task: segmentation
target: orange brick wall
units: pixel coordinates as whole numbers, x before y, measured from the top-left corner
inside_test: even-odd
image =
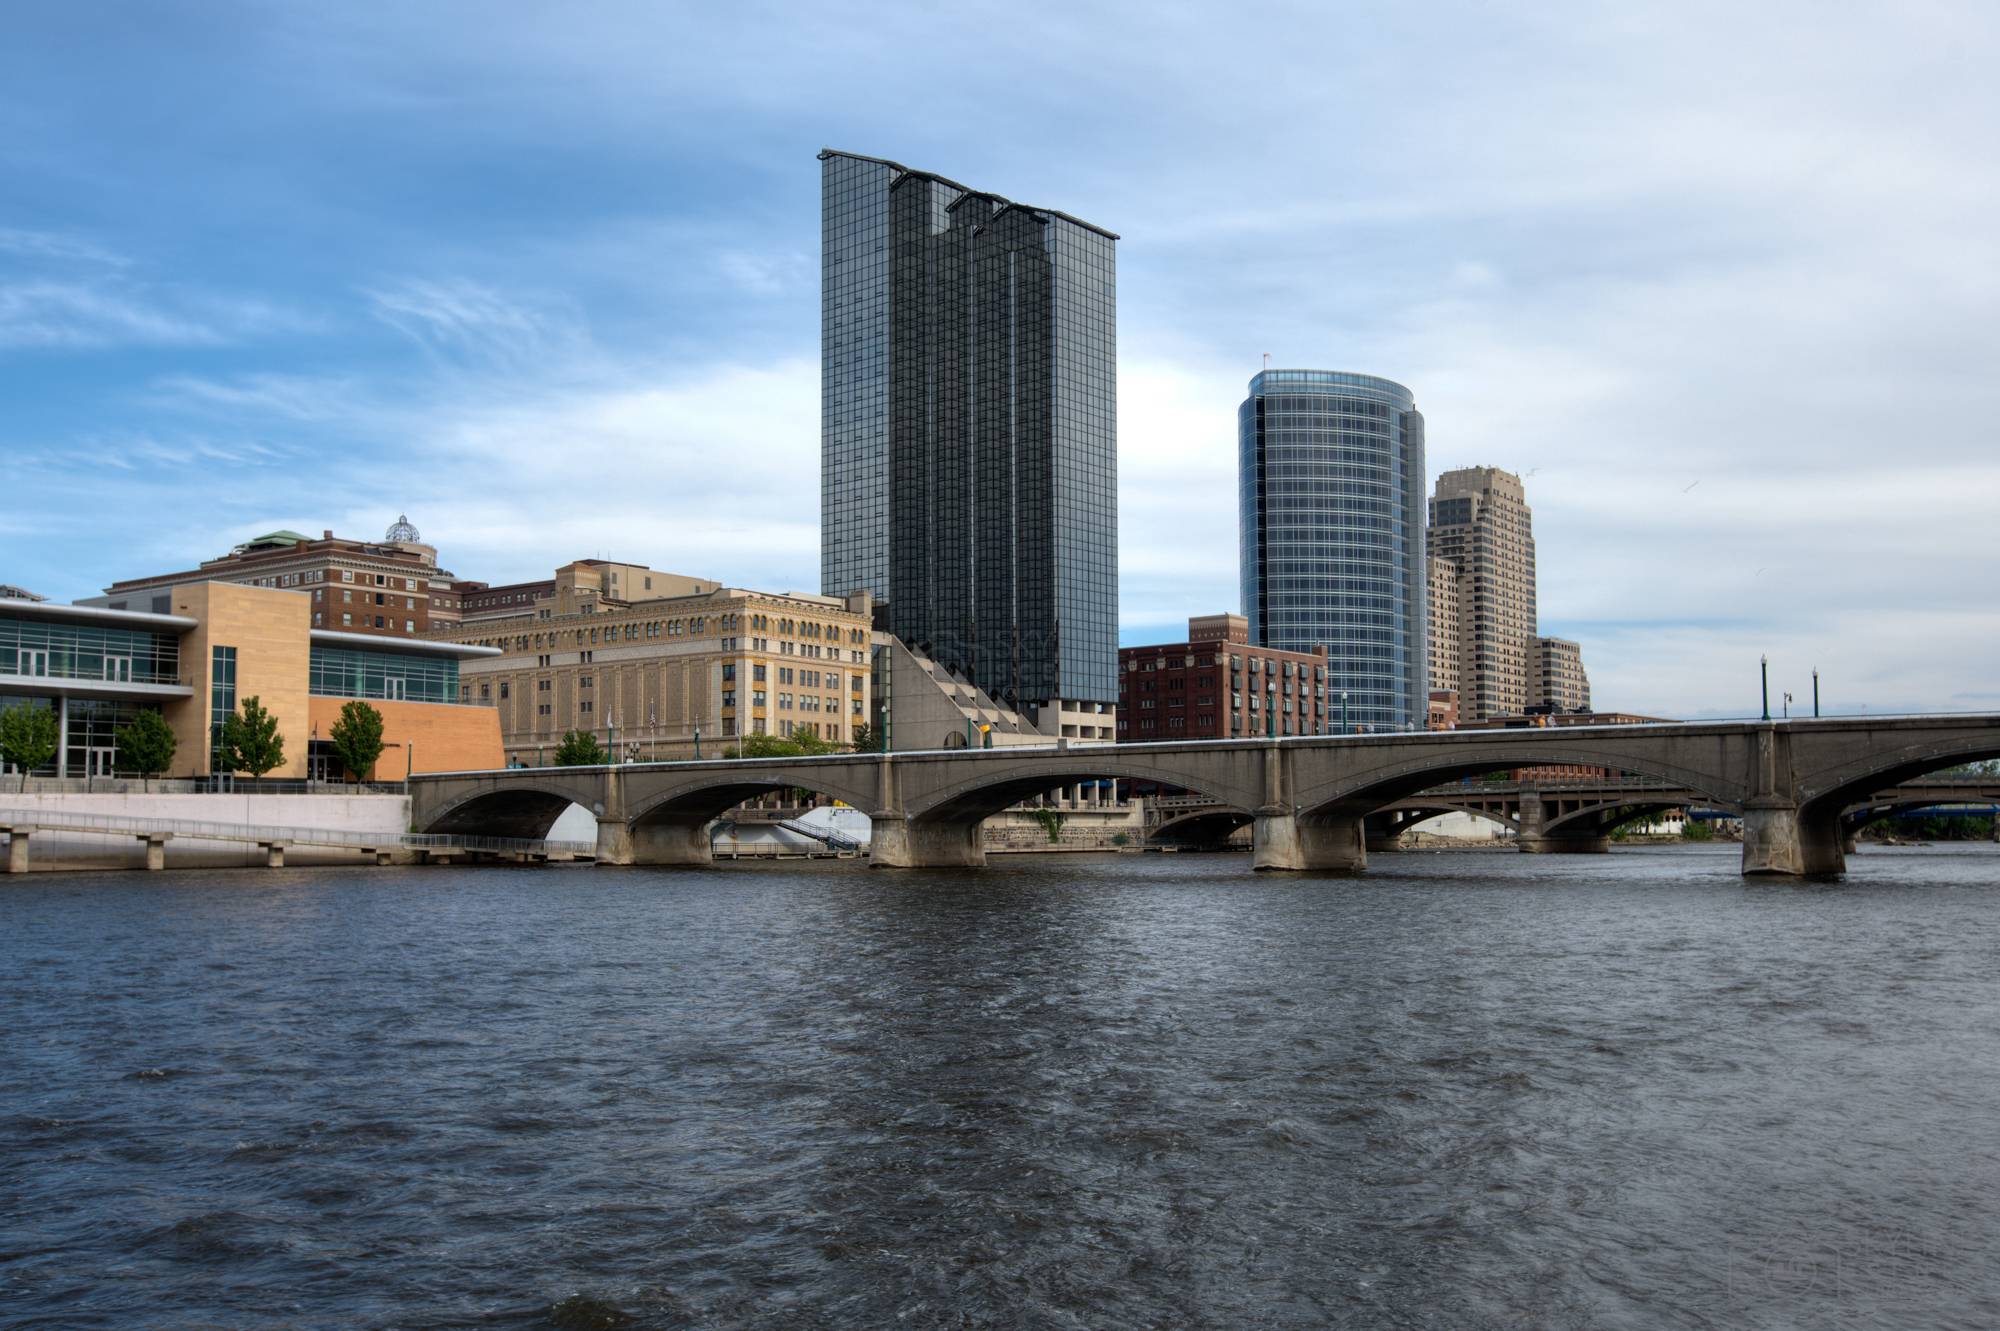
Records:
[[[400,780],[411,761],[410,744],[414,744],[414,762],[410,769],[415,773],[498,769],[505,763],[497,710],[490,707],[369,699],[367,703],[383,714],[385,749],[376,767],[375,778],[382,781]],[[310,700],[313,737],[327,740],[348,699],[313,695]]]

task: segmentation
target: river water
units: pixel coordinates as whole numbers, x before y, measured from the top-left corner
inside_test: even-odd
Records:
[[[1732,847],[1629,849],[1591,858],[1468,853],[1381,855],[1360,879],[1253,876],[1244,855],[1021,859],[955,875],[748,864],[695,871],[494,868],[35,876],[0,887],[0,1327],[857,1327],[1994,1328],[2000,1308],[2000,847],[1866,849],[1840,884],[1745,884]]]

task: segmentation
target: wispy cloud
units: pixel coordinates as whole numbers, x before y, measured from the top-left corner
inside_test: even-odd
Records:
[[[563,309],[538,308],[474,281],[415,280],[388,287],[369,289],[366,293],[374,316],[439,359],[466,360],[483,365],[526,365],[571,355],[589,342],[580,313],[566,303]]]
[[[206,321],[175,313],[109,288],[51,281],[0,282],[0,347],[23,348],[83,349],[136,344],[172,346],[215,346],[227,340],[221,330]]]
[[[222,378],[183,374],[164,376],[155,381],[146,399],[157,406],[203,415],[309,423],[351,422],[359,415],[375,415],[367,395],[353,378],[271,373],[258,373]]]
[[[129,266],[130,260],[80,237],[56,233],[0,227],[0,253],[27,259],[87,263],[112,267]]]

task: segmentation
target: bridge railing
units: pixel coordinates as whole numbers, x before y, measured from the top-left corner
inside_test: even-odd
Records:
[[[394,832],[370,832],[362,829],[312,828],[224,823],[179,819],[141,818],[40,809],[0,809],[0,826],[121,836],[165,835],[177,838],[352,848],[460,849],[470,851],[589,854],[595,851],[595,842]]]

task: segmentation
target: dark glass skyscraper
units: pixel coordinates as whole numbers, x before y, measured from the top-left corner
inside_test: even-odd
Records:
[[[1267,370],[1250,380],[1249,396],[1239,409],[1239,480],[1242,595],[1252,642],[1293,651],[1328,647],[1329,716],[1337,724],[1343,691],[1350,725],[1376,729],[1424,728],[1427,701],[1424,423],[1408,388],[1370,375],[1308,370]]]
[[[829,151],[823,153],[822,591],[840,595],[866,588],[878,598],[884,627],[1010,706],[1035,714],[1052,701],[1116,704],[1117,634],[1115,234],[1061,213],[1020,204],[884,160]]]

